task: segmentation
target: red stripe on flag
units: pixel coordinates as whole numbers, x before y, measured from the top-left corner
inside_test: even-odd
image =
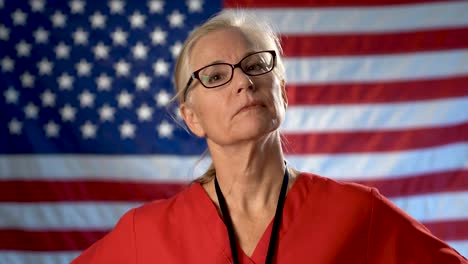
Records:
[[[455,97],[468,95],[468,75],[441,79],[405,81],[378,82],[364,83],[351,83],[313,84],[301,85],[289,84],[287,87],[288,100],[290,105],[312,105],[335,104],[377,103],[398,102],[425,100]]]
[[[423,223],[436,237],[438,237],[443,240],[447,241],[466,240],[468,237],[468,220],[454,220],[452,221],[445,221],[429,223]]]
[[[317,56],[357,55],[374,54],[388,54],[412,52],[456,49],[468,47],[468,40],[459,36],[468,35],[468,28],[458,28],[456,29],[446,29],[396,33],[362,34],[344,34],[322,35],[284,35],[281,37],[283,45],[283,49],[286,57]]]
[[[76,251],[85,249],[105,235],[109,231],[74,231],[70,230],[56,231],[35,231],[13,230],[0,230],[0,250],[17,250],[40,251]],[[468,220],[457,220],[455,221],[448,221],[433,223],[422,223],[432,232],[442,240],[462,240],[468,238]]]
[[[40,180],[22,181],[19,180],[13,181],[4,180],[0,182],[0,201],[5,202],[59,202],[68,201],[72,202],[87,201],[112,201],[141,202],[167,198],[172,196],[180,191],[188,185],[181,183],[165,183],[161,182],[155,183],[116,182],[106,181],[38,181]]]
[[[402,178],[387,178],[368,180],[359,180],[354,181],[368,186],[375,187],[386,197],[397,197],[415,195],[419,195],[433,193],[463,191],[468,190],[468,170],[456,170],[452,171],[448,171],[419,175],[413,175]]]
[[[0,230],[0,250],[17,250],[40,251],[70,251],[83,250],[87,248],[92,244],[104,236],[109,231],[89,231],[91,230],[83,231],[73,231],[69,230],[55,231],[37,231],[15,230]]]
[[[166,184],[158,183],[154,184],[146,183],[137,184],[130,182],[126,183],[98,182],[86,182],[88,181],[74,182],[44,181],[4,181],[0,183],[0,199],[4,202],[64,202],[105,201],[144,202],[159,199],[168,198],[188,185],[181,183]],[[454,170],[421,175],[413,175],[409,177],[393,179],[388,178],[360,181],[356,179],[356,182],[370,186],[377,187],[381,193],[388,197],[392,197],[421,194],[468,190],[468,170]],[[126,184],[128,187],[124,189],[119,187]],[[150,190],[156,190],[154,193]],[[20,192],[15,190],[23,190]]]
[[[421,128],[400,130],[366,131],[336,132],[316,133],[284,134],[287,144],[285,148],[286,152],[298,154],[306,154],[310,153],[317,154],[355,153],[397,151],[437,146],[458,142],[468,141],[468,122],[449,126],[426,128]]]
[[[287,1],[281,0],[224,0],[224,8],[264,8],[287,7],[328,7],[333,8],[350,6],[380,6],[389,5],[410,4],[427,3],[436,2],[440,2],[440,0],[382,0],[378,1],[368,0],[320,0],[311,1],[305,0],[291,0]]]

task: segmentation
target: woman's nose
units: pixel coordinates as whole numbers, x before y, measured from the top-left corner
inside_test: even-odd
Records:
[[[240,93],[245,89],[254,91],[253,90],[255,89],[255,85],[251,78],[251,76],[249,76],[246,74],[240,69],[237,70],[237,72],[235,68],[233,75],[234,73],[233,79],[235,82],[235,89],[236,93]]]

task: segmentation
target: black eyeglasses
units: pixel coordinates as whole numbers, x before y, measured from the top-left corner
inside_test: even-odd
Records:
[[[221,63],[215,63],[204,67],[192,73],[191,77],[184,89],[184,94],[183,101],[185,102],[188,91],[191,84],[197,78],[204,87],[209,89],[221,86],[231,81],[233,77],[234,69],[239,68],[246,74],[250,76],[258,76],[272,71],[276,63],[276,52],[273,50],[268,50],[266,51],[261,51],[249,54],[238,62],[237,64]]]

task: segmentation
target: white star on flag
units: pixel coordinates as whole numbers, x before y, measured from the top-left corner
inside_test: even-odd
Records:
[[[43,107],[54,107],[55,105],[56,95],[53,93],[48,89],[47,89],[40,95]]]
[[[114,68],[116,72],[117,76],[128,76],[129,74],[130,68],[130,64],[125,61],[121,59],[115,65],[114,63]]]
[[[147,55],[148,49],[142,42],[137,42],[137,43],[132,49],[133,57],[134,55],[135,59],[146,59]]]
[[[11,17],[13,21],[13,25],[19,26],[26,26],[27,14],[23,12],[19,9],[16,9],[11,15]]]
[[[72,90],[73,87],[74,77],[65,72],[59,76],[57,81],[61,90]]]
[[[93,52],[95,56],[96,59],[107,59],[109,54],[109,47],[103,44],[103,42],[99,42],[96,46],[93,47]]]
[[[175,43],[170,48],[171,53],[173,57],[173,58],[177,58],[182,49],[182,43],[178,41]]]
[[[45,3],[43,0],[30,0],[31,11],[32,10],[34,12],[42,12],[44,11]]]
[[[98,110],[101,121],[105,122],[106,121],[114,121],[115,109],[108,104],[106,103]]]
[[[50,18],[52,22],[53,26],[53,27],[58,28],[64,28],[66,24],[67,17],[60,11],[56,11]]]
[[[97,130],[97,126],[92,123],[88,120],[80,127],[80,128],[82,135],[83,138],[86,139],[95,138],[96,136]]]
[[[125,2],[124,2],[120,0],[113,0],[108,3],[108,4],[110,11],[111,14],[123,14],[124,12]]]
[[[85,90],[80,94],[78,96],[78,100],[80,101],[80,105],[82,108],[87,107],[93,107],[95,98],[95,95],[87,90]]]
[[[141,105],[137,110],[138,119],[141,121],[150,121],[152,117],[153,111],[154,110],[145,103]]]
[[[164,120],[163,120],[157,128],[159,137],[164,138],[168,138],[172,137],[173,129],[173,125]]]
[[[26,71],[21,76],[20,74],[20,79],[21,83],[24,88],[32,88],[34,87],[35,79],[34,75],[33,75]]]
[[[102,29],[105,27],[106,23],[106,16],[102,14],[98,11],[97,11],[89,18],[92,28],[97,29]]]
[[[169,74],[169,66],[167,62],[166,62],[162,59],[158,59],[153,65],[153,69],[156,76],[165,76]]]
[[[20,122],[15,118],[14,118],[9,122],[8,126],[10,134],[16,135],[20,135],[22,132],[22,128],[23,126],[21,122]]]
[[[55,48],[56,57],[59,59],[68,59],[69,57],[70,51],[70,47],[62,42],[60,42]]]
[[[128,121],[124,121],[124,123],[123,124],[119,126],[121,137],[122,139],[129,138],[134,138],[135,136],[135,129],[136,131],[135,125],[134,125]]]
[[[81,0],[73,0],[69,3],[70,9],[72,14],[80,14],[84,13],[85,7],[85,2]]]
[[[88,32],[84,31],[83,28],[79,27],[81,28],[77,28],[77,30],[73,33],[73,37],[75,45],[84,45],[88,44]]]
[[[36,43],[41,44],[47,44],[48,42],[49,36],[49,32],[44,29],[43,27],[40,27],[34,31],[33,34],[34,38]]]
[[[111,35],[112,40],[114,45],[122,45],[120,46],[126,45],[128,36],[128,33],[122,30],[121,28],[117,28]]]
[[[133,96],[130,94],[125,90],[123,91],[117,95],[117,99],[119,107],[123,108],[127,108],[131,106],[132,104]]]
[[[29,57],[30,55],[31,49],[31,45],[25,41],[23,40],[21,40],[15,47],[17,52],[17,56],[20,57]]]
[[[75,65],[77,71],[77,75],[80,76],[89,76],[91,73],[92,68],[92,64],[83,59],[81,59],[80,62]]]
[[[14,88],[10,86],[3,94],[5,98],[6,103],[16,104],[18,102],[19,94]]]
[[[167,33],[160,28],[158,27],[157,27],[151,32],[151,36],[152,42],[154,45],[160,45],[165,43],[166,41]]]
[[[165,90],[161,89],[157,95],[155,95],[155,101],[157,102],[157,106],[161,107],[165,107],[169,102],[170,100],[170,96]]]
[[[75,120],[76,113],[76,109],[69,104],[67,102],[60,110],[60,114],[63,121],[66,122],[68,121],[71,122]]]
[[[97,78],[96,79],[96,83],[99,91],[100,90],[105,91],[109,91],[112,83],[112,78],[106,74],[105,73],[101,73],[101,75]]]
[[[144,73],[140,73],[135,79],[134,81],[136,86],[138,90],[147,90],[149,87],[151,82],[151,78],[145,74]]]
[[[60,126],[52,120],[49,120],[47,124],[43,126],[47,137],[51,138],[55,138],[59,136]]]
[[[45,57],[43,59],[37,63],[37,66],[39,70],[39,75],[51,75],[53,68],[54,64]]]
[[[202,7],[203,3],[201,0],[188,0],[186,3],[188,7],[189,12],[193,13],[194,12],[200,12],[202,11]]]
[[[144,27],[145,23],[146,17],[139,12],[140,11],[135,11],[129,18],[130,23],[132,28],[140,28]]]
[[[2,72],[12,72],[14,70],[15,62],[15,61],[10,58],[11,57],[7,57],[9,56],[5,57],[1,60],[0,65]]]
[[[163,8],[164,2],[160,0],[152,0],[148,2],[148,6],[150,13],[159,13],[159,14],[163,12]]]
[[[176,28],[181,28],[183,25],[185,18],[186,17],[177,10],[174,10],[167,18],[169,22],[171,27]]]
[[[29,102],[24,108],[25,117],[31,119],[36,119],[38,117],[39,109],[38,107],[31,102]]]
[[[0,40],[4,40],[5,41],[9,40],[9,38],[10,30],[3,25],[0,25]]]

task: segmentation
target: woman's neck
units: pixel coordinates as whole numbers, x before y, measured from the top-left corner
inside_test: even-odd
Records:
[[[259,212],[275,210],[285,169],[284,159],[279,138],[267,138],[262,142],[249,142],[232,146],[216,146],[209,144],[212,157],[215,166],[217,179],[230,211],[234,211],[248,215],[257,215]],[[212,180],[205,187],[215,203],[219,205],[214,192],[214,184]]]

